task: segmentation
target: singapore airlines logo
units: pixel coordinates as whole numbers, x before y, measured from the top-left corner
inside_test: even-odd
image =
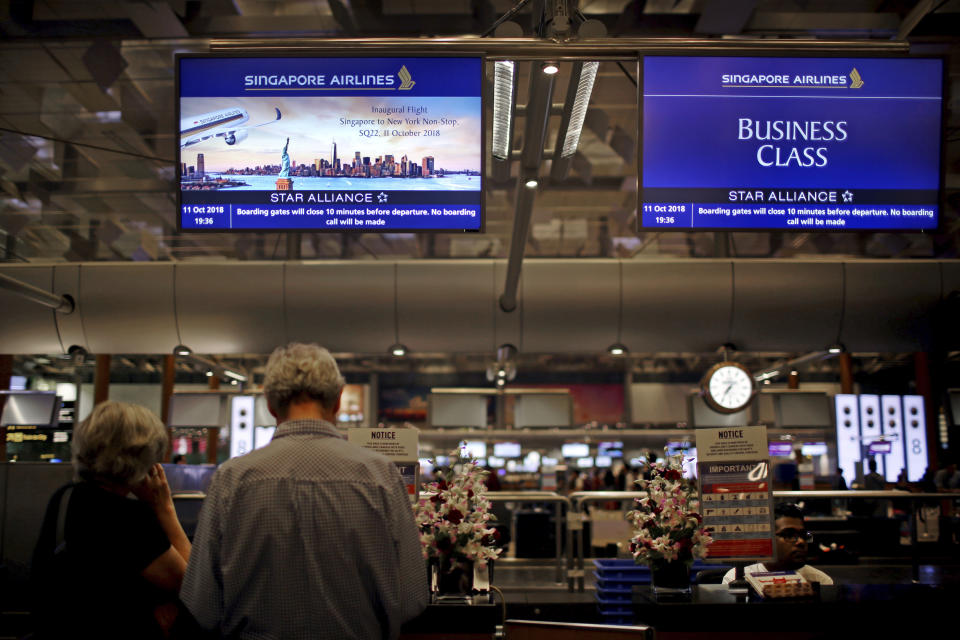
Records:
[[[400,78],[400,86],[397,88],[401,91],[409,91],[417,83],[413,81],[413,78],[407,70],[407,65],[403,65],[397,73]]]
[[[850,89],[858,89],[864,86],[864,83],[861,76],[856,68],[854,68],[849,75],[851,80]]]
[[[397,74],[401,81],[401,85],[397,90],[410,90],[415,85],[415,81],[412,80],[412,76],[404,64],[401,68]]]

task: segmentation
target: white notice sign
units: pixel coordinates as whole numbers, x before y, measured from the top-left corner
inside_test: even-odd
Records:
[[[347,431],[349,442],[377,452],[394,461],[417,462],[418,458],[418,431],[414,429],[378,429],[354,428]]]
[[[741,426],[739,427],[705,428],[696,428],[696,435],[697,457],[699,462],[720,461],[753,460],[768,458],[769,453],[765,426]]]
[[[741,427],[701,428],[696,430],[699,483],[703,526],[710,530],[714,542],[709,548],[709,557],[713,559],[742,561],[773,558],[774,549],[772,506],[769,478],[769,463],[766,430],[764,426]]]

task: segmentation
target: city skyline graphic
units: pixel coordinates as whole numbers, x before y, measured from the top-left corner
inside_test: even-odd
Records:
[[[222,137],[213,138],[181,150],[181,164],[194,165],[198,154],[203,154],[206,173],[227,173],[260,167],[279,166],[281,152],[286,139],[290,138],[289,152],[292,166],[315,166],[322,160],[332,164],[334,142],[340,164],[352,163],[357,154],[370,162],[392,156],[398,164],[405,155],[411,163],[421,164],[424,158],[433,158],[435,169],[451,172],[480,172],[482,148],[480,97],[431,97],[409,98],[383,97],[322,97],[263,97],[185,98],[181,99],[181,117],[185,119],[220,110],[240,107],[248,112],[249,120],[240,126],[246,128],[247,138],[228,146]],[[275,109],[280,109],[283,118],[267,126],[255,126],[275,119]],[[374,121],[353,126],[340,119]],[[399,133],[420,131],[420,135],[390,135],[395,130]],[[426,136],[428,130],[439,131],[439,135]],[[443,119],[456,122],[456,126],[441,123]]]

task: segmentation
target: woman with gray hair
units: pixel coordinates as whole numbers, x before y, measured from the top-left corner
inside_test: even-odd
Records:
[[[56,590],[70,601],[46,604],[60,615],[38,617],[41,635],[52,637],[164,638],[176,616],[176,600],[192,547],[177,518],[166,477],[160,464],[168,445],[167,431],[157,416],[141,406],[118,402],[104,402],[95,407],[89,417],[74,429],[72,448],[77,482],[58,491],[49,503],[34,558],[34,569],[55,566],[57,570],[47,577],[68,585]],[[54,564],[57,554],[67,559]]]

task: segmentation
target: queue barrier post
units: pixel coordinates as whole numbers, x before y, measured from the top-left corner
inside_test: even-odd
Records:
[[[487,492],[486,497],[492,501],[527,503],[552,503],[556,505],[554,517],[555,521],[555,582],[563,583],[563,570],[564,558],[562,541],[562,522],[565,515],[569,519],[570,509],[570,503],[569,499],[554,492],[539,491],[507,492],[500,491],[496,492]],[[568,566],[573,557],[569,534],[567,540],[567,548]]]
[[[619,491],[584,491],[572,493],[568,496],[571,504],[571,513],[576,513],[581,524],[577,536],[577,556],[575,560],[576,580],[576,590],[582,593],[585,588],[585,559],[584,550],[585,544],[582,523],[589,520],[589,514],[586,508],[587,503],[607,501],[628,502],[647,497],[647,493],[640,491],[629,492]]]

